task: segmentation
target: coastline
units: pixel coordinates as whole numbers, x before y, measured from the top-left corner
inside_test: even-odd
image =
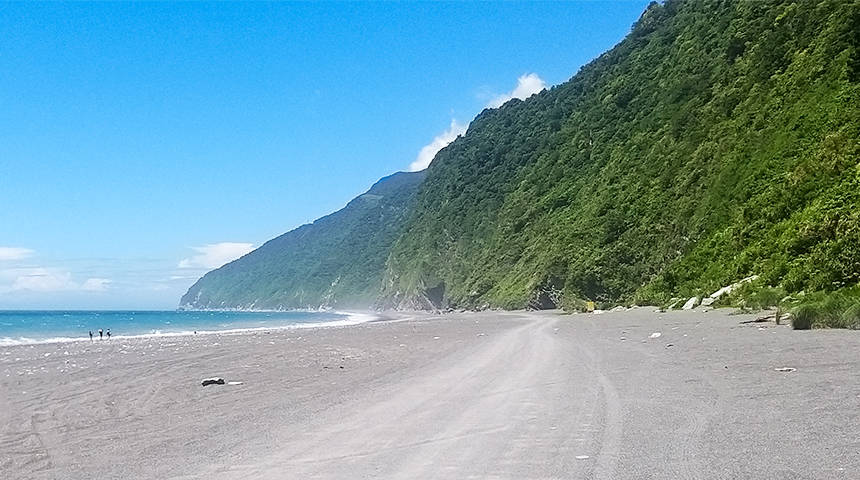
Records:
[[[174,311],[76,311],[71,313],[103,315],[104,314],[138,315],[143,314],[168,314],[176,312],[180,314],[211,313],[269,314],[316,313],[327,313],[344,317],[339,320],[324,320],[316,322],[304,322],[300,321],[279,325],[213,329],[214,325],[205,326],[194,330],[164,331],[164,327],[148,333],[126,334],[115,334],[107,341],[120,339],[127,340],[144,338],[179,337],[194,335],[237,334],[248,332],[273,330],[347,326],[376,321],[385,317],[377,312],[367,311],[340,311],[330,310],[326,311],[302,310],[279,311],[275,310],[178,310]],[[46,338],[37,338],[20,336],[16,338],[0,336],[0,348],[6,348],[20,345],[61,344],[93,341],[83,333],[81,337],[57,336],[50,336]],[[58,315],[69,312],[62,311],[31,311],[35,314]],[[29,311],[14,311],[13,313],[29,313]],[[116,332],[117,327],[122,328],[122,324],[113,326]],[[94,341],[104,341],[102,338]]]
[[[562,315],[558,312],[393,313],[390,318],[349,326],[88,342],[0,347],[0,475],[4,478],[394,478],[781,478],[856,478],[860,473],[855,427],[860,410],[860,359],[856,358],[857,331],[795,331],[770,323],[741,324],[755,316],[695,311],[657,313],[645,308],[618,313]],[[218,376],[241,385],[201,386],[201,379]]]

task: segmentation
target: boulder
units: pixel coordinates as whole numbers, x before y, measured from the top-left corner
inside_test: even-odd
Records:
[[[703,298],[700,305],[704,306],[708,306],[712,305],[715,301],[716,299],[712,297],[706,297],[704,298]]]
[[[716,299],[722,295],[731,293],[735,289],[736,289],[746,283],[752,282],[758,278],[758,275],[753,275],[728,286],[723,287],[710,295],[709,297]]]
[[[682,309],[685,310],[690,310],[694,308],[698,303],[698,297],[692,297],[683,305]]]
[[[206,386],[215,384],[220,385],[224,385],[226,381],[222,378],[218,377],[213,377],[211,378],[207,378],[202,380],[202,386]]]

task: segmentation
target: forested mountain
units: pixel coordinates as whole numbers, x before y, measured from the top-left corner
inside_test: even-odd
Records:
[[[651,4],[621,43],[586,66],[571,80],[534,96],[481,112],[464,135],[436,154],[411,208],[395,208],[386,197],[372,200],[392,212],[379,239],[349,246],[361,222],[340,220],[349,209],[369,222],[376,214],[360,196],[344,210],[274,240],[240,260],[208,274],[183,297],[184,306],[298,307],[378,297],[378,306],[396,308],[569,306],[579,301],[663,303],[673,296],[708,293],[750,275],[787,291],[832,291],[860,283],[860,1],[669,1]],[[404,206],[414,191],[415,181],[402,193]]]
[[[571,81],[523,101],[513,100],[474,119],[466,134],[436,155],[404,233],[394,245],[386,279],[385,303],[408,307],[427,303],[471,307],[487,305],[515,308],[569,304],[576,299],[660,303],[672,296],[708,292],[755,273],[767,284],[783,286],[787,291],[836,289],[860,281],[860,82],[860,4],[856,1],[669,1],[651,4],[624,41],[585,67]]]
[[[382,179],[367,192],[353,200],[341,210],[275,238],[243,257],[208,273],[192,286],[180,301],[180,307],[190,309],[287,309],[333,307],[369,307],[378,296],[386,260],[391,244],[399,234],[418,187],[426,172],[405,173],[401,172]]]

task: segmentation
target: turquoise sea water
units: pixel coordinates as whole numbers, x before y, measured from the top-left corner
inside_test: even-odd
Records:
[[[365,315],[330,312],[303,312],[297,311],[283,312],[183,311],[0,311],[0,346],[41,343],[89,340],[88,332],[92,331],[95,338],[99,338],[98,330],[110,330],[112,338],[123,337],[156,336],[238,331],[260,329],[305,327],[324,325],[346,325],[359,323],[372,319]]]

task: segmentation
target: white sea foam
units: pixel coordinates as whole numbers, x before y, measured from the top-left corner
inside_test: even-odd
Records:
[[[20,345],[56,344],[61,343],[83,342],[89,339],[85,337],[80,338],[64,337],[58,337],[43,339],[35,339],[23,337],[20,337],[16,339],[9,337],[2,337],[0,340],[0,347],[4,347]]]
[[[181,337],[201,335],[238,335],[271,331],[277,331],[316,328],[345,327],[369,322],[378,319],[378,316],[370,313],[342,312],[335,312],[328,309],[328,312],[345,318],[341,320],[300,323],[293,323],[284,325],[218,329],[219,330],[187,330],[171,332],[165,332],[161,330],[152,330],[148,333],[143,334],[121,335],[114,334],[110,337],[98,338],[91,340],[98,343],[120,340]],[[44,339],[0,337],[0,347],[8,347],[12,346],[85,342],[92,341],[87,337],[57,337]]]
[[[340,322],[349,322],[343,325],[351,325],[365,323],[373,321],[379,319],[379,315],[368,313],[346,312],[337,311],[332,313],[339,315],[347,316],[347,319]]]

